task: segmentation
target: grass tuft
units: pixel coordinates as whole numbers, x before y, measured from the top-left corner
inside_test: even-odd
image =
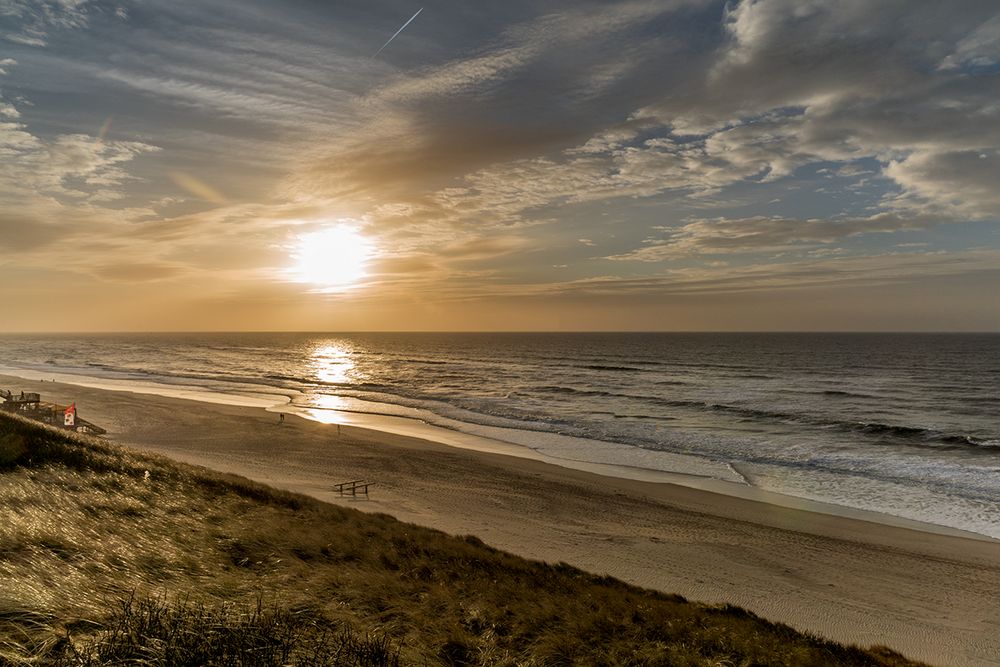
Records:
[[[313,619],[277,606],[265,606],[260,597],[254,607],[244,608],[234,605],[211,606],[185,599],[171,603],[161,597],[137,598],[133,595],[123,600],[102,629],[80,645],[75,644],[70,637],[53,649],[50,658],[53,664],[68,667],[93,667],[111,664],[137,664],[165,666],[238,665],[245,667],[277,667],[287,665],[313,666],[392,667],[399,665],[399,654],[386,638],[363,636],[349,630],[335,632]]]

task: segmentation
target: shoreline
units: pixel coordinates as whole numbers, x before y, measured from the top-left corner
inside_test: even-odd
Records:
[[[744,483],[731,482],[706,475],[583,461],[557,457],[542,453],[525,446],[454,430],[406,417],[347,411],[337,411],[344,419],[332,422],[310,419],[298,409],[285,411],[276,406],[265,410],[269,412],[288,414],[322,424],[347,426],[383,433],[417,438],[438,444],[479,453],[495,454],[532,461],[607,478],[656,484],[670,484],[765,504],[917,531],[984,541],[999,544],[1000,540],[984,534],[870,510],[859,509],[770,491]]]
[[[162,385],[152,381],[138,382],[58,372],[45,374],[40,371],[2,367],[0,371],[0,384],[18,380],[38,383],[38,387],[53,386],[73,386],[103,391],[124,392],[218,405],[259,409],[275,414],[291,415],[316,423],[361,428],[383,433],[423,439],[434,443],[475,452],[504,455],[612,478],[660,484],[673,484],[750,501],[821,514],[853,519],[929,533],[1000,543],[998,539],[981,533],[877,511],[857,508],[762,489],[745,482],[739,483],[722,479],[711,475],[578,460],[545,454],[528,446],[430,423],[418,418],[344,409],[294,406],[287,395],[259,393],[252,395],[226,393],[184,385]],[[682,458],[695,458],[694,455],[675,455]],[[734,474],[744,479],[735,469]]]
[[[947,665],[985,665],[1000,653],[1000,542],[979,536],[939,534],[741,498],[675,484],[609,477],[500,453],[467,450],[419,438],[347,426],[336,427],[293,417],[280,424],[275,414],[258,407],[233,406],[60,384],[19,382],[22,387],[56,399],[75,399],[83,416],[108,429],[113,441],[369,512],[377,512],[453,534],[474,534],[492,546],[534,559],[568,563],[585,570],[703,602],[739,605],[764,617],[840,641],[864,645],[883,644],[916,659]],[[334,483],[362,478],[375,483],[368,498],[340,497],[332,488]]]

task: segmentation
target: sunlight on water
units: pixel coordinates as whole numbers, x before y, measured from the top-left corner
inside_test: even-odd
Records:
[[[311,419],[327,424],[346,424],[351,420],[341,411],[350,409],[350,405],[348,400],[342,397],[332,395],[320,394],[316,394],[311,397],[312,407],[302,410],[302,413]]]
[[[333,384],[344,384],[350,382],[352,373],[356,367],[352,358],[354,350],[348,345],[339,343],[331,345],[324,345],[317,348],[311,353],[311,361],[316,378],[321,382]]]

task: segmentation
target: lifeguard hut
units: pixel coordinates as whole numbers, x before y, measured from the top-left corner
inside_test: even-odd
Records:
[[[0,410],[18,413],[26,417],[54,426],[82,433],[96,435],[104,435],[106,430],[92,423],[80,418],[74,401],[68,407],[48,402],[42,402],[40,394],[31,392],[22,392],[15,394],[8,390],[0,390]]]

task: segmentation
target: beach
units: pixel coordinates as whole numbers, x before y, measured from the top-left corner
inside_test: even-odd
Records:
[[[76,404],[83,417],[107,429],[111,440],[370,512],[378,512],[455,534],[473,534],[493,546],[530,558],[565,562],[583,569],[704,602],[737,604],[767,618],[840,641],[865,645],[883,644],[914,658],[942,665],[996,664],[1000,657],[1000,542],[957,531],[914,530],[891,520],[815,512],[673,484],[621,478],[498,453],[456,448],[424,439],[351,426],[318,423],[290,415],[281,423],[277,414],[258,407],[225,405],[0,376],[0,386],[40,392],[45,400]],[[331,486],[355,478],[373,482],[368,498],[341,497]]]

